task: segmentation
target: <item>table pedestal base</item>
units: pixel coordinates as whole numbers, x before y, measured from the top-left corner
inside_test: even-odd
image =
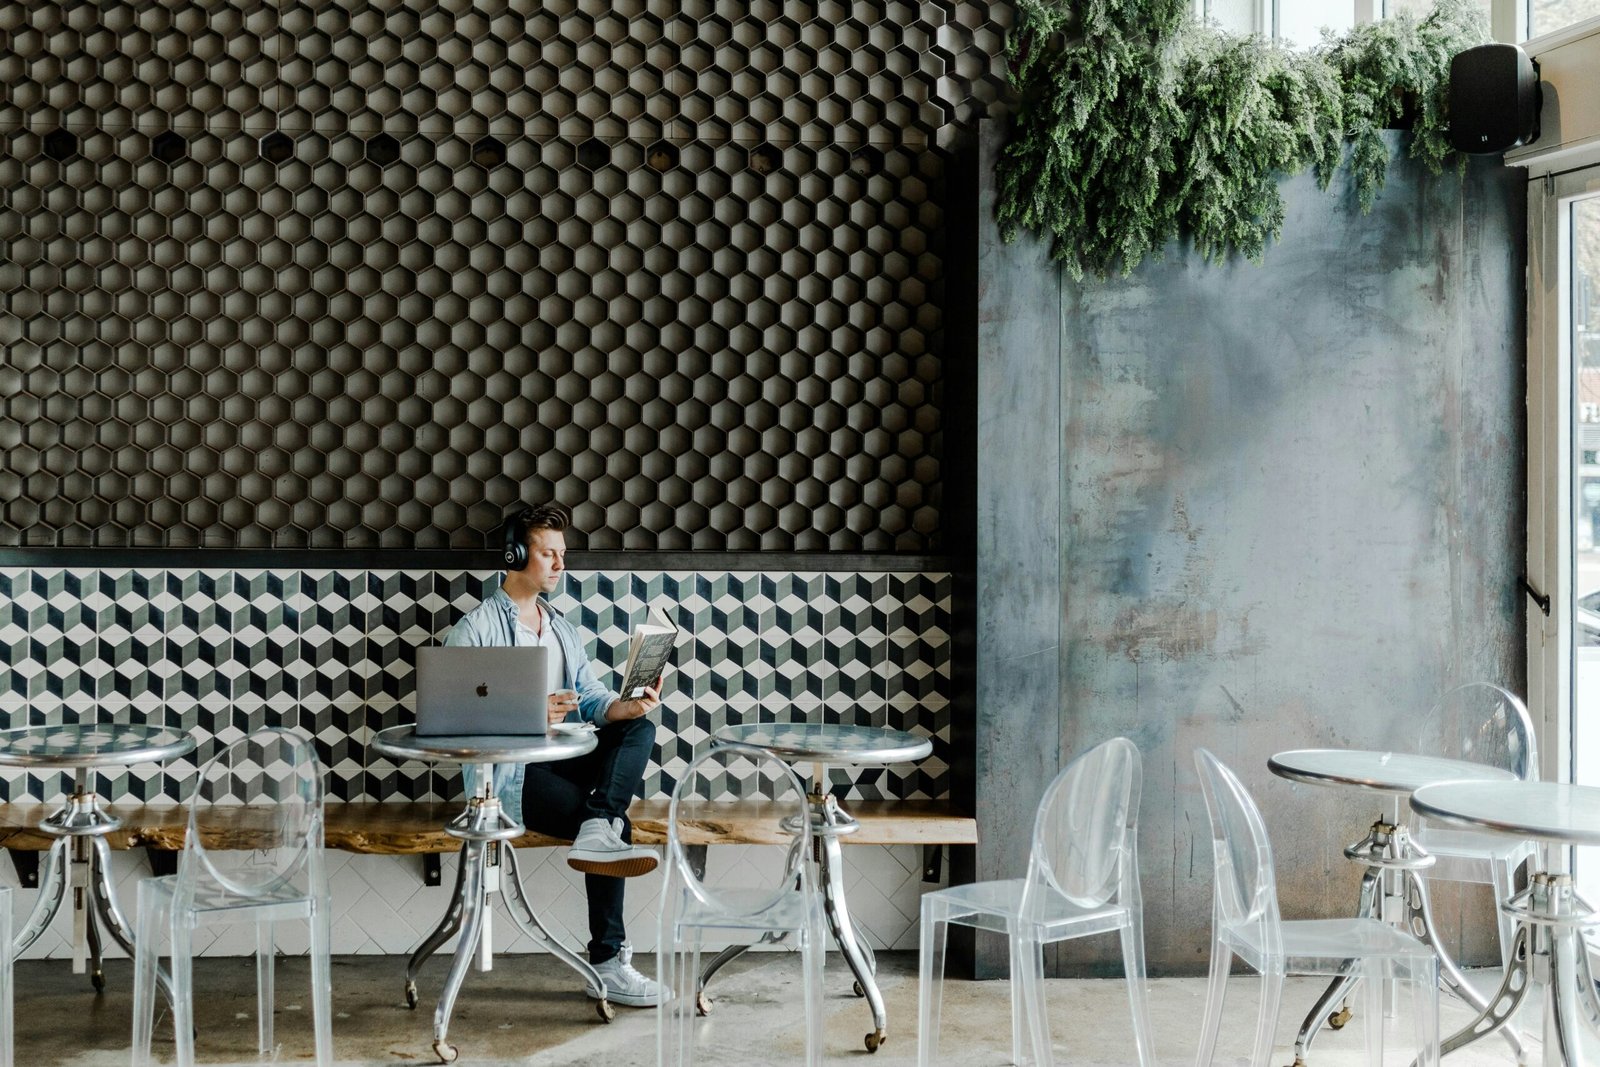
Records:
[[[817,863],[825,916],[834,939],[854,977],[853,993],[867,1000],[874,1029],[864,1037],[867,1052],[875,1052],[887,1040],[886,1013],[881,992],[876,982],[876,963],[874,951],[866,940],[858,935],[846,904],[842,856],[839,838],[858,831],[859,823],[840,807],[833,796],[822,792],[827,775],[819,767],[810,796],[810,818],[813,837],[813,862]],[[702,1016],[710,1013],[711,1003],[705,992],[709,980],[727,963],[747,951],[751,945],[733,945],[720,951],[706,966],[699,977],[696,1008]],[[787,935],[763,936],[759,943],[777,943]],[[797,833],[799,827],[785,827]]]
[[[40,868],[39,897],[13,941],[13,957],[18,957],[39,938],[55,918],[70,891],[73,911],[73,973],[87,973],[96,992],[103,991],[106,985],[103,970],[102,929],[133,959],[133,929],[119,908],[113,891],[110,851],[104,837],[121,826],[121,820],[104,811],[96,794],[88,789],[86,770],[78,771],[75,791],[64,806],[41,821],[40,830],[56,837]],[[171,1003],[172,993],[170,975],[158,968],[157,982]]]
[[[408,1006],[415,1008],[418,1001],[416,978],[423,964],[453,935],[461,934],[434,1016],[434,1051],[443,1063],[455,1062],[460,1050],[446,1041],[450,1017],[474,953],[481,972],[492,969],[492,914],[488,896],[499,893],[513,921],[525,935],[544,941],[551,953],[583,977],[589,986],[602,992],[595,1008],[601,1020],[610,1023],[615,1011],[605,995],[605,984],[592,965],[547,932],[523,893],[511,840],[522,835],[525,829],[504,813],[497,797],[479,795],[470,799],[466,810],[446,827],[446,832],[463,842],[451,901],[441,921],[411,956],[406,969],[405,993]]]
[[[1487,1014],[1493,1001],[1486,1001],[1467,980],[1444,947],[1437,933],[1425,882],[1420,873],[1436,860],[1413,842],[1406,827],[1378,819],[1373,823],[1367,836],[1343,850],[1347,858],[1365,865],[1356,916],[1391,921],[1432,949],[1439,962],[1440,986],[1477,1010]],[[1335,977],[1313,1006],[1296,1035],[1294,1067],[1306,1067],[1310,1047],[1324,1023],[1339,1030],[1354,1015],[1345,1002],[1361,979],[1358,975],[1346,974]],[[1519,1064],[1526,1062],[1526,1053],[1519,1038],[1512,1030],[1501,1030]],[[1452,1051],[1447,1044],[1440,1053]]]
[[[1581,1017],[1593,1033],[1600,1034],[1600,998],[1596,991],[1582,932],[1585,927],[1600,925],[1600,916],[1575,893],[1570,874],[1535,873],[1529,888],[1499,906],[1517,921],[1507,974],[1476,1020],[1441,1043],[1442,1056],[1496,1032],[1509,1033],[1507,1027],[1536,985],[1545,988],[1543,1063],[1548,1067],[1575,1067],[1582,1062],[1577,1043],[1577,1020]]]

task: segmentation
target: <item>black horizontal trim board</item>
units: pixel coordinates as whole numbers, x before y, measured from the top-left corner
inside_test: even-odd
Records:
[[[502,568],[498,553],[484,551],[410,550],[191,549],[90,547],[0,547],[0,566],[14,567],[149,568],[209,568],[417,570],[471,569],[494,570]],[[569,569],[584,571],[666,570],[681,571],[772,571],[856,573],[946,573],[957,569],[955,558],[939,555],[618,551],[570,552],[567,559]]]

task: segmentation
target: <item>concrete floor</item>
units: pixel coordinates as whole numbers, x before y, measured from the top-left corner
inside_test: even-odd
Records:
[[[470,973],[452,1019],[451,1038],[461,1047],[460,1063],[640,1067],[655,1063],[655,1012],[621,1007],[613,1024],[601,1025],[569,972],[544,955],[499,958],[489,974]],[[93,1067],[128,1064],[131,966],[124,960],[107,964],[108,991],[98,997],[65,960],[23,961],[16,966],[16,1063]],[[406,1009],[402,993],[403,958],[362,956],[334,959],[335,1054],[339,1064],[431,1064],[431,1013],[444,971],[442,961],[432,962],[419,983],[424,1001],[415,1012]],[[732,964],[715,981],[716,1011],[699,1023],[699,1063],[712,1064],[800,1063],[798,956],[766,952]],[[286,957],[278,965],[277,1055],[256,1056],[253,962],[247,959],[207,958],[196,961],[197,1058],[202,1064],[310,1061],[312,1054],[306,960]],[[916,1062],[916,955],[881,954],[881,977],[890,1016],[890,1041],[869,1058],[861,1041],[870,1026],[866,1003],[849,995],[847,974],[831,955],[827,977],[827,1060],[870,1067],[909,1067]],[[1134,1063],[1124,986],[1119,981],[1061,980],[1047,983],[1056,1060],[1087,1067]],[[941,1060],[954,1065],[996,1065],[1010,1062],[1008,982],[954,982],[947,988]],[[1158,979],[1150,984],[1154,1039],[1160,1064],[1191,1066],[1204,996],[1204,979]],[[1256,982],[1242,975],[1232,982],[1216,1063],[1232,1066],[1248,1056]],[[1313,1067],[1357,1067],[1365,1058],[1360,1018],[1339,1033],[1326,1032],[1316,1047]],[[1279,1030],[1282,1048],[1270,1067],[1289,1064],[1293,1030],[1320,988],[1312,979],[1289,980]],[[1506,1044],[1496,1039],[1452,1055],[1448,1067],[1512,1064]],[[1411,1054],[1411,1026],[1390,1020],[1387,1063],[1405,1065]],[[157,1027],[156,1056],[171,1062],[170,1019],[163,1008]],[[1466,1009],[1447,999],[1442,1009],[1447,1032],[1471,1018]]]

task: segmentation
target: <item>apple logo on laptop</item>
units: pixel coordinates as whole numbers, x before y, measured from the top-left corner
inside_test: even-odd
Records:
[[[486,683],[479,683],[476,688],[476,694],[480,697],[488,697],[488,687]]]

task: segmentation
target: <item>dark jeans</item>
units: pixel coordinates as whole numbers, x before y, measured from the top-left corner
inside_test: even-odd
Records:
[[[628,806],[640,788],[655,739],[655,725],[647,716],[635,719],[607,723],[598,729],[596,749],[586,755],[563,761],[528,765],[523,790],[523,813],[527,827],[538,832],[571,840],[583,821],[590,818],[623,819],[623,839],[631,843],[631,825],[627,816]],[[626,936],[624,926],[624,878],[585,874],[591,938],[587,946],[591,963],[599,964],[616,956]]]

